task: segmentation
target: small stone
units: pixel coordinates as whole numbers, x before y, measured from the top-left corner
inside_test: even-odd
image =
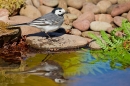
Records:
[[[25,1],[26,5],[33,5],[32,0],[27,0]]]
[[[123,25],[122,24],[122,21],[125,20],[126,20],[126,18],[119,16],[115,16],[114,19],[114,23],[119,26]]]
[[[81,31],[85,31],[89,29],[90,23],[88,20],[78,20],[80,21],[77,20],[73,22],[73,26],[77,29]]]
[[[0,20],[5,21],[3,22],[7,22],[9,20],[8,15],[9,17],[9,11],[6,9],[0,9]]]
[[[110,24],[106,22],[97,21],[93,21],[92,23],[91,21],[90,28],[91,30],[95,31],[99,31],[104,30],[105,31],[110,27],[112,27],[111,24]]]
[[[67,14],[63,15],[66,16],[69,20],[73,20],[72,21],[77,19],[77,16],[74,14]]]
[[[130,23],[130,11],[129,11],[126,17]]]
[[[26,7],[22,7],[20,11],[20,15],[26,16],[30,18],[35,19],[42,16],[41,15],[41,14],[39,10],[35,7],[31,5],[26,5]]]
[[[117,0],[117,3],[120,4],[130,2],[130,0]]]
[[[41,0],[41,4],[43,4],[50,7],[54,7],[58,5],[59,3],[59,1],[57,0]]]
[[[82,0],[67,0],[67,4],[70,8],[71,7],[78,9],[82,8],[83,4]]]
[[[100,45],[95,42],[97,41],[93,41],[89,43],[89,47],[92,49],[98,50],[101,49]]]
[[[44,15],[51,12],[54,8],[53,8],[46,6],[42,5],[38,7],[38,9],[42,15]]]
[[[125,18],[127,18],[128,13],[123,13],[121,16]]]
[[[77,20],[79,21],[80,20],[88,20],[90,23],[95,20],[95,17],[93,12],[89,11],[88,11],[84,13],[79,16]]]
[[[95,20],[97,21],[101,21],[111,23],[113,22],[113,19],[111,15],[109,14],[99,14],[95,15]]]
[[[38,8],[40,5],[40,4],[39,0],[32,0],[34,6]]]
[[[67,8],[67,4],[66,0],[59,0],[59,2],[58,7],[62,8],[66,10],[66,13],[68,11]]]
[[[119,4],[114,7],[111,12],[112,17],[113,16],[117,16],[121,14],[129,11],[130,9],[130,2],[127,3]]]
[[[68,12],[70,12],[72,14],[77,15],[77,17],[81,15],[82,13],[77,9],[72,7],[68,7]]]
[[[77,29],[71,29],[71,32],[69,32],[73,35],[77,35],[80,36],[81,35],[81,31]]]
[[[101,1],[97,3],[97,5],[99,8],[101,13],[106,13],[107,12],[107,8],[111,6],[112,5],[110,1],[108,1],[104,0],[106,1]]]
[[[92,13],[96,14],[100,13],[100,11],[99,7],[92,3],[86,3],[88,4],[84,4],[82,10],[81,8],[81,12],[84,12],[82,13],[89,11],[94,12]]]
[[[93,34],[97,36],[100,36],[100,32],[96,31],[85,31],[83,32],[82,33],[83,38],[84,37],[91,38],[89,34]]]

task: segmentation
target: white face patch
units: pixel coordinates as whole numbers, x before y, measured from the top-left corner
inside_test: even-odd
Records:
[[[55,11],[55,14],[59,16],[63,15],[65,12],[65,10],[63,9],[59,9]]]

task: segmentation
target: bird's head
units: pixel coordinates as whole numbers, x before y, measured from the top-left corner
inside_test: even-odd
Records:
[[[62,16],[67,12],[62,8],[54,8],[52,11],[52,13],[56,14],[58,16]]]

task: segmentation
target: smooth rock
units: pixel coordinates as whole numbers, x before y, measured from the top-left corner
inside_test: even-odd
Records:
[[[85,31],[89,29],[90,23],[88,20],[76,20],[73,22],[73,26],[77,29],[81,31]]]
[[[25,0],[26,5],[33,5],[32,0]]]
[[[29,18],[29,17],[17,15],[18,16],[15,16],[9,17],[10,21],[8,22],[11,24],[18,24],[30,22],[34,19]]]
[[[35,18],[41,17],[41,14],[39,10],[35,7],[31,5],[26,5],[26,9],[25,7],[22,7],[20,11],[20,15],[26,16],[32,18],[33,19],[37,19]]]
[[[115,5],[111,5],[111,6],[107,8],[107,14],[111,14],[112,10],[117,6],[119,5],[117,4],[113,4]]]
[[[81,35],[81,31],[77,29],[71,29],[71,32],[69,32],[73,35],[77,35],[80,36]]]
[[[100,11],[99,7],[92,3],[86,3],[85,5],[84,3],[82,10],[81,8],[81,12],[84,12],[82,13],[89,11],[94,12],[92,13],[96,14],[100,13]]]
[[[72,14],[79,16],[82,14],[79,10],[72,7],[68,7],[68,12],[70,12]]]
[[[95,20],[95,17],[93,12],[89,11],[88,11],[84,13],[79,16],[77,20],[80,21],[84,20],[88,20],[90,23]]]
[[[74,8],[78,9],[82,8],[83,4],[82,0],[65,0],[67,1],[67,5]]]
[[[67,4],[66,0],[59,0],[59,2],[58,7],[62,8],[66,10],[66,13],[68,11],[67,8]]]
[[[38,8],[40,5],[40,4],[39,0],[32,0],[33,5]]]
[[[126,17],[130,23],[130,11],[129,11]]]
[[[95,20],[97,21],[101,21],[110,23],[113,22],[113,19],[111,15],[109,14],[99,14],[95,15]]]
[[[128,13],[123,13],[121,16],[125,18],[127,18]]]
[[[71,13],[67,14],[64,14],[64,16],[66,16],[69,20],[73,20],[72,21],[77,19],[78,17],[74,14],[69,14]]]
[[[64,31],[69,30],[72,28],[72,25],[70,25],[62,24],[61,27],[62,28],[66,30]]]
[[[59,1],[57,0],[41,0],[41,2],[40,0],[41,4],[51,7],[54,7],[58,5],[59,3]]]
[[[117,3],[120,4],[130,2],[130,0],[117,0]]]
[[[51,12],[54,8],[53,8],[46,6],[42,5],[38,7],[38,9],[42,15],[44,15]]]
[[[114,23],[119,26],[123,25],[122,24],[122,21],[125,20],[126,20],[126,18],[119,16],[115,16],[114,19]]]
[[[29,26],[21,26],[20,29],[21,27],[21,31],[22,33],[20,34],[25,35],[33,34],[38,33],[42,31],[38,28]],[[43,31],[42,33],[44,33]]]
[[[121,14],[129,11],[130,9],[130,2],[127,3],[119,4],[112,9],[111,15],[113,16],[117,16]]]
[[[86,2],[90,2],[94,4],[96,4],[101,0],[86,0]]]
[[[106,13],[107,12],[107,8],[111,6],[112,5],[110,1],[108,1],[104,0],[106,1],[101,1],[97,3],[97,5],[99,8],[101,13]]]
[[[79,36],[73,35],[69,35],[65,34],[60,36],[54,37],[53,36],[52,40],[49,40],[44,37],[34,36],[27,37],[27,44],[28,44],[32,47],[38,49],[45,49],[43,50],[47,49],[45,50],[58,49],[66,49],[77,48],[85,46],[87,43],[87,42],[86,38],[84,38]],[[51,41],[54,40],[56,41]]]
[[[0,9],[0,20],[4,21],[5,22],[9,20],[9,17],[8,19],[9,15],[9,11],[6,9]]]
[[[96,50],[101,49],[100,45],[95,42],[97,41],[93,41],[89,43],[89,47],[92,49]]]
[[[101,32],[95,31],[86,31],[82,32],[82,34],[83,37],[91,38],[90,34],[93,34],[97,36],[101,36],[100,33]]]
[[[108,22],[97,21],[93,21],[92,23],[91,21],[90,28],[91,30],[95,31],[99,31],[103,30],[106,31],[108,29],[106,28],[112,27],[111,24],[107,23]]]
[[[118,0],[109,0],[112,4],[116,4]]]

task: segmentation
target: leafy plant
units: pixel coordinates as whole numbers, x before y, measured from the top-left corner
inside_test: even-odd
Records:
[[[123,20],[122,25],[121,27],[117,28],[116,28],[111,32],[110,37],[109,37],[105,31],[101,31],[101,35],[103,40],[104,40],[105,43],[103,43],[101,39],[97,38],[94,34],[90,34],[91,37],[96,40],[97,44],[99,44],[102,49],[100,50],[91,50],[91,52],[93,55],[93,56],[97,58],[97,61],[101,60],[106,61],[108,61],[109,59],[111,67],[114,68],[123,69],[128,67],[129,65],[130,67],[130,54],[129,52],[130,48],[129,50],[130,46],[130,22],[129,22],[125,20]],[[121,37],[116,36],[115,33],[119,31],[121,31],[123,34],[123,36]]]

